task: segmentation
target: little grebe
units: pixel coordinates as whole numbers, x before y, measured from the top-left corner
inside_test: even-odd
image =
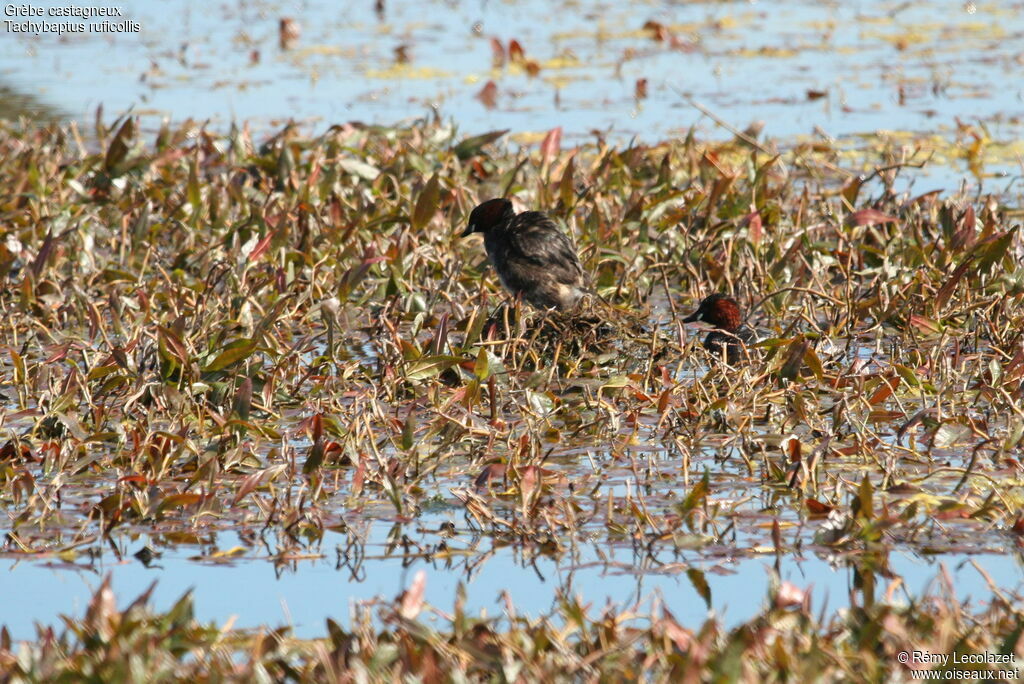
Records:
[[[740,309],[735,299],[727,295],[716,293],[705,298],[700,304],[696,312],[684,319],[684,323],[703,322],[713,325],[714,329],[708,334],[703,343],[704,348],[719,358],[724,354],[728,363],[734,364],[746,357],[746,346],[757,341],[756,331],[743,323]]]
[[[516,214],[509,199],[495,198],[482,203],[472,211],[464,237],[476,232],[482,232],[488,257],[495,269],[503,286],[515,296],[520,296],[535,307],[542,309],[554,308],[561,310],[573,309],[586,292],[584,272],[572,240],[558,228],[550,218],[541,212],[530,211]]]

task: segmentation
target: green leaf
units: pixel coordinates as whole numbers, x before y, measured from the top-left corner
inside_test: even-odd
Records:
[[[413,363],[409,365],[406,375],[407,379],[411,381],[417,381],[432,378],[447,369],[462,362],[462,358],[460,357],[445,355],[433,355],[420,358]]]
[[[477,356],[477,359],[474,366],[474,375],[482,382],[486,380],[490,373],[490,366],[487,351],[485,347],[481,347]]]
[[[821,381],[823,377],[823,368],[820,360],[812,346],[808,345],[803,358],[804,364],[808,366],[817,379]]]
[[[694,588],[704,601],[707,607],[711,608],[711,590],[705,576],[704,572],[694,568],[689,568],[686,573]]]
[[[609,379],[601,385],[602,389],[609,388],[620,388],[628,386],[630,382],[629,378],[624,375],[618,375],[607,378]]]
[[[858,494],[853,506],[854,515],[870,521],[873,517],[873,487],[868,475],[865,474],[861,484],[858,489]]]
[[[130,149],[129,143],[133,139],[135,134],[134,119],[129,115],[125,120],[114,137],[105,155],[103,169],[109,173],[115,171],[118,166],[124,161]]]
[[[429,180],[417,199],[415,205],[412,215],[412,225],[414,229],[419,230],[426,226],[433,217],[437,209],[440,197],[440,185],[436,172]]]
[[[310,449],[303,467],[303,473],[307,475],[313,472],[321,466],[323,462],[325,454],[323,440],[317,440]]]
[[[197,160],[194,157],[189,164],[189,174],[186,189],[187,200],[197,214],[201,210],[201,193],[198,178]]]
[[[204,368],[204,372],[211,372],[221,370],[237,363],[249,357],[255,350],[257,346],[255,341],[248,339],[240,339],[229,344],[217,355],[213,361]]]
[[[809,342],[805,339],[803,335],[799,335],[792,340],[785,353],[784,361],[779,371],[779,377],[783,379],[792,381],[796,378],[806,358],[806,352],[809,348]]]
[[[936,448],[944,448],[953,446],[967,437],[971,434],[971,429],[967,426],[954,422],[948,422],[940,426],[936,431],[933,438],[932,446]]]
[[[415,435],[416,425],[415,412],[411,409],[404,423],[401,440],[401,445],[403,450],[408,451],[415,445]]]
[[[979,273],[987,273],[995,263],[999,260],[1006,254],[1007,250],[1020,226],[1015,226],[1014,228],[1006,232],[996,239],[986,248],[981,257],[977,269]]]
[[[894,368],[904,381],[910,386],[915,387],[919,387],[921,384],[920,380],[913,369],[907,366],[900,364],[894,364]]]
[[[504,130],[493,131],[464,139],[455,146],[454,152],[460,160],[465,160],[473,157],[479,155],[483,147],[499,139],[509,132],[509,128]]]
[[[705,470],[703,477],[693,488],[681,504],[679,504],[678,509],[681,515],[685,516],[695,509],[705,501],[710,491],[709,471]]]
[[[367,163],[353,159],[344,159],[339,162],[340,168],[350,174],[364,179],[370,181],[375,180],[381,173],[379,169]]]
[[[252,402],[253,386],[252,378],[248,377],[241,383],[236,394],[233,406],[233,410],[239,417],[243,421],[248,421],[249,419]]]

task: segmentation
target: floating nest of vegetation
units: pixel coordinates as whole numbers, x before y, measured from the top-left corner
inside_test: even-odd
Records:
[[[540,311],[516,304],[502,304],[488,320],[486,327],[488,338],[493,341],[504,341],[506,347],[519,359],[517,365],[524,370],[553,364],[602,366],[612,362],[628,367],[632,361],[638,364],[650,358],[653,348],[659,357],[666,353],[665,342],[656,333],[643,315],[617,307],[599,298],[590,298],[586,303],[571,311]]]

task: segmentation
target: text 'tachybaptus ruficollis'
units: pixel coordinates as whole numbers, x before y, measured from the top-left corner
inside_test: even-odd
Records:
[[[503,286],[515,296],[520,296],[535,307],[542,309],[553,308],[567,310],[574,308],[586,292],[584,273],[572,240],[558,228],[550,218],[541,212],[531,211],[516,214],[509,199],[495,198],[483,202],[472,211],[464,237],[476,232],[482,232],[488,257],[495,269]]]

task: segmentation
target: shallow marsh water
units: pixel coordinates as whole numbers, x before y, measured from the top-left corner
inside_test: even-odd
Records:
[[[521,142],[538,142],[541,132],[560,125],[573,142],[592,140],[595,133],[621,142],[635,136],[646,142],[683,135],[693,126],[704,136],[729,137],[694,101],[737,129],[762,120],[765,135],[780,140],[813,140],[835,144],[853,157],[879,134],[935,161],[918,174],[952,191],[964,177],[973,186],[980,180],[956,147],[986,139],[988,160],[981,174],[995,176],[980,189],[989,192],[1019,191],[1024,71],[1024,5],[1018,2],[708,2],[550,3],[531,0],[384,2],[378,14],[372,2],[203,2],[171,0],[159,3],[127,2],[125,14],[141,26],[140,33],[75,34],[64,36],[7,33],[0,42],[0,81],[75,118],[88,121],[99,104],[109,113],[131,109],[148,120],[196,118],[222,130],[235,120],[260,127],[293,119],[316,130],[349,121],[385,124],[437,115],[469,133],[510,128]],[[301,26],[299,36],[282,44],[278,23],[287,17]],[[494,82],[494,94],[480,96],[488,82]]]
[[[118,473],[99,478],[82,472],[83,485],[62,484],[63,532],[54,540],[52,532],[17,528],[19,542],[54,550],[38,556],[0,552],[0,586],[8,589],[2,620],[16,640],[33,638],[35,624],[53,624],[59,616],[81,614],[104,576],[109,574],[120,599],[129,600],[157,581],[153,605],[166,609],[187,590],[195,593],[198,618],[247,628],[287,623],[298,637],[320,636],[324,618],[343,619],[353,607],[400,595],[420,568],[427,572],[426,601],[444,610],[464,586],[470,612],[493,615],[507,609],[506,595],[518,614],[539,615],[553,611],[564,597],[577,597],[598,612],[605,605],[649,607],[657,601],[685,624],[699,624],[711,614],[732,627],[760,612],[772,587],[781,580],[812,589],[812,610],[824,613],[879,599],[883,589],[865,590],[857,576],[876,573],[888,599],[901,603],[948,584],[958,598],[980,608],[992,599],[991,586],[1015,593],[1024,589],[1019,541],[1004,527],[984,522],[919,520],[909,534],[896,533],[891,548],[867,560],[819,542],[836,521],[822,516],[795,515],[782,503],[796,496],[781,483],[771,486],[749,472],[730,435],[706,433],[702,447],[685,462],[652,422],[621,428],[619,444],[582,439],[554,444],[545,465],[556,479],[552,496],[577,502],[585,520],[569,539],[521,545],[483,532],[472,523],[463,503],[466,494],[485,494],[478,478],[485,468],[457,455],[434,473],[420,494],[419,513],[401,515],[380,493],[352,495],[353,471],[342,471],[333,497],[318,506],[322,530],[303,540],[269,531],[252,504],[225,506],[198,525],[185,519],[123,526],[107,538],[96,538],[95,502],[119,486]],[[656,517],[670,515],[706,473],[718,512],[710,526],[664,540],[638,538],[628,528],[629,510],[639,503]],[[922,480],[905,495],[925,501],[945,497],[960,474],[934,476],[935,458],[963,468],[970,455],[960,449],[938,450],[902,467],[909,481]],[[340,356],[367,366],[377,363],[374,345],[354,334]],[[866,469],[863,459],[830,460],[829,473],[854,483]],[[881,368],[889,361],[868,344],[855,346],[847,360]],[[675,367],[678,380],[700,382],[707,369],[684,359]],[[750,433],[765,451],[777,446],[782,435],[766,434],[755,425]],[[516,519],[515,498],[492,502],[495,512]],[[780,522],[785,552],[776,555],[771,522]],[[664,307],[657,305],[653,326],[671,331]],[[877,433],[884,442],[897,442],[898,421]],[[146,495],[150,512],[160,508],[159,488]],[[290,443],[299,453],[310,449],[310,441],[297,436]],[[301,495],[306,483],[299,477],[284,487]],[[294,416],[280,428],[287,435],[303,416]],[[262,466],[273,466],[281,457],[264,453]],[[25,417],[6,421],[12,428],[32,423]],[[918,406],[905,398],[904,411],[912,414]],[[491,495],[505,489],[495,482]]]
[[[213,7],[193,2],[133,3],[126,8],[143,26],[142,34],[66,40],[6,35],[0,45],[5,83],[84,122],[100,102],[109,114],[132,107],[150,123],[160,117],[210,119],[212,129],[247,120],[258,130],[292,117],[315,131],[352,120],[380,123],[437,115],[469,133],[510,127],[517,142],[535,146],[544,130],[563,125],[567,141],[592,141],[594,129],[611,139],[682,137],[691,125],[709,137],[732,136],[686,100],[689,96],[737,128],[764,119],[764,134],[791,141],[838,138],[837,147],[854,151],[877,143],[871,132],[914,146],[931,140],[937,154],[923,177],[952,193],[963,179],[979,191],[1019,196],[1024,14],[1021,4],[872,3],[543,3],[529,2],[388,2],[381,17],[369,3],[226,3]],[[201,618],[221,621],[238,614],[240,627],[293,623],[300,635],[320,635],[325,616],[344,618],[351,603],[399,594],[419,568],[427,569],[427,600],[443,609],[453,602],[457,582],[465,582],[472,611],[501,612],[503,590],[522,613],[546,613],[559,593],[578,594],[598,610],[607,600],[623,605],[658,594],[679,619],[699,625],[709,608],[732,625],[751,616],[766,598],[773,563],[770,521],[778,518],[788,550],[779,560],[780,579],[813,588],[813,610],[847,606],[855,583],[851,559],[814,543],[827,520],[777,514],[776,500],[790,495],[751,476],[725,435],[712,435],[686,466],[649,424],[631,445],[632,426],[621,429],[621,444],[562,443],[547,465],[565,479],[554,490],[563,499],[598,486],[620,513],[639,500],[665,514],[710,470],[716,505],[729,507],[734,528],[729,546],[679,538],[670,549],[609,533],[603,523],[581,531],[587,542],[555,556],[543,548],[515,548],[473,536],[454,491],[472,490],[481,465],[460,457],[438,471],[423,499],[431,510],[405,522],[377,491],[362,502],[350,494],[353,473],[343,472],[331,506],[321,506],[330,523],[319,542],[261,538],[255,508],[204,520],[204,531],[125,525],[110,538],[36,558],[16,553],[0,553],[0,587],[7,598],[0,619],[16,638],[31,638],[33,622],[53,623],[57,614],[80,614],[104,573],[111,572],[120,599],[127,600],[157,579],[156,603],[164,607],[192,586]],[[958,596],[987,602],[990,590],[978,565],[1003,589],[1017,589],[1021,572],[1019,544],[1003,527],[984,523],[931,521],[916,537],[899,539],[881,564],[915,596],[948,567]],[[86,514],[123,472],[64,488],[68,536],[96,531]],[[926,479],[911,496],[945,495],[960,475],[935,475],[922,463],[905,469]],[[506,49],[513,38],[524,48],[525,62],[492,67],[492,36]],[[995,154],[974,174],[961,150],[977,134]],[[288,50],[278,45],[278,21],[287,15],[304,26]],[[367,367],[375,363],[370,341],[361,339],[346,354]],[[838,462],[829,465],[855,483],[864,463]],[[637,487],[636,464],[658,473],[652,486]],[[964,450],[937,451],[962,468],[970,457]],[[699,379],[704,369],[680,363],[676,376]],[[884,363],[865,342],[855,357]],[[651,324],[672,331],[662,305]],[[492,79],[496,85],[493,104],[478,95]],[[158,554],[146,565],[134,556],[146,547]],[[7,429],[26,429],[30,421],[7,420]],[[766,444],[776,445],[781,435],[762,435]],[[638,97],[639,79],[647,79],[645,97]],[[300,493],[302,477],[285,485]],[[894,428],[878,435],[891,444]]]

